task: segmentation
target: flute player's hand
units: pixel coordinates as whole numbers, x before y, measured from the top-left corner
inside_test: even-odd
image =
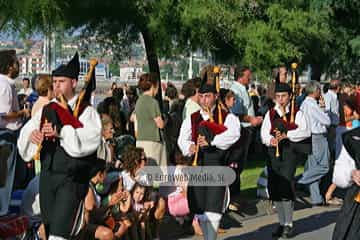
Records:
[[[196,145],[195,144],[191,144],[190,147],[189,151],[191,155],[192,154],[195,154],[196,150]]]

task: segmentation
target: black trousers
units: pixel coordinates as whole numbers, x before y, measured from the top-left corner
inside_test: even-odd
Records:
[[[80,183],[76,181],[72,177],[65,174],[52,172],[48,170],[42,170],[40,177],[40,201],[41,217],[46,229],[47,235],[53,235],[62,237],[68,239],[70,238],[70,234],[72,230],[78,208],[82,199],[84,199],[88,190],[88,183]]]

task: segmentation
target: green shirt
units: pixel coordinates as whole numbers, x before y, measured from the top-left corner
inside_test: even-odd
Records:
[[[137,135],[137,140],[144,141],[151,141],[160,142],[160,136],[159,129],[156,125],[154,119],[161,116],[159,105],[155,98],[147,95],[141,95],[138,99],[135,106],[135,112],[138,126]]]

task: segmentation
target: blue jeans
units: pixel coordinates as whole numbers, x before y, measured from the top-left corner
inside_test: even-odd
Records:
[[[330,156],[328,144],[327,139],[325,135],[312,135],[312,154],[308,156],[308,159],[305,165],[305,170],[301,178],[298,183],[309,185],[310,193],[313,204],[323,203],[323,198],[320,192],[319,185],[321,178],[328,173],[329,169],[329,162]]]
[[[11,152],[7,159],[1,159],[1,157],[5,158],[4,156],[0,156],[0,161],[6,161],[6,165],[7,169],[3,172],[6,172],[6,176],[5,185],[2,187],[0,187],[0,216],[6,215],[8,213],[13,185],[14,180],[16,163],[17,153],[16,145],[17,137],[17,133],[14,131],[4,129],[0,129],[0,146],[4,146],[7,145],[11,148]]]

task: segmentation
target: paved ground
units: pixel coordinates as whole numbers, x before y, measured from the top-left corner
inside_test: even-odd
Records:
[[[339,212],[339,208],[323,207],[315,207],[313,208],[307,208],[295,211],[294,216],[294,225],[296,228],[296,236],[291,239],[298,240],[330,240],[331,238],[337,216]],[[244,221],[239,226],[228,229],[226,233],[218,236],[218,239],[235,240],[264,240],[271,239],[271,234],[273,230],[277,225],[277,215],[273,214],[255,218]],[[193,237],[189,239],[203,239],[200,237]]]

